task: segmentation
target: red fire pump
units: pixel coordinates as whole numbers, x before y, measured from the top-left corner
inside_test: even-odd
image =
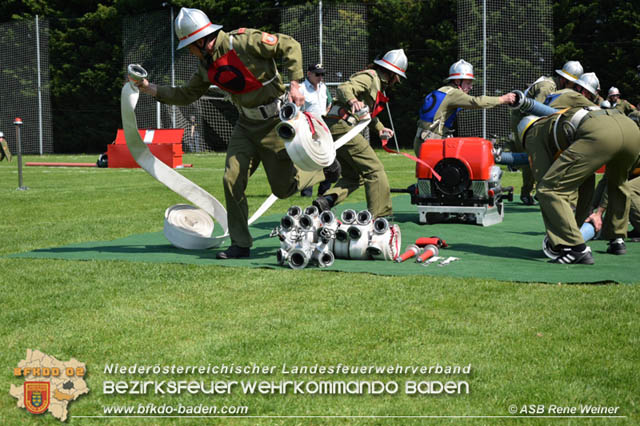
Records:
[[[495,163],[493,145],[489,140],[476,137],[457,137],[441,139],[427,139],[421,146],[420,159],[431,166],[442,179],[439,180],[434,176],[431,169],[425,165],[417,163],[416,168],[417,183],[404,190],[391,190],[395,192],[410,192],[412,204],[417,204],[420,223],[432,223],[448,221],[460,221],[488,226],[502,222],[504,214],[503,199],[513,200],[513,187],[501,187],[502,169]]]

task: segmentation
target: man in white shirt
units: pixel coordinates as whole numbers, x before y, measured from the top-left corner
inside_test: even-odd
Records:
[[[304,110],[318,117],[323,117],[329,110],[332,103],[332,97],[327,85],[323,82],[325,71],[322,64],[317,64],[308,66],[307,77],[301,86],[301,90],[305,98],[304,106]],[[321,195],[329,189],[330,184],[325,184],[325,182],[321,182],[318,189],[318,195]],[[312,197],[313,187],[306,187],[301,193],[302,196]]]

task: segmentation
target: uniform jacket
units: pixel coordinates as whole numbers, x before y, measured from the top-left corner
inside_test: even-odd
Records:
[[[336,104],[341,105],[348,109],[348,101],[354,98],[366,104],[370,112],[373,112],[378,93],[383,91],[387,84],[381,71],[372,69],[368,69],[356,73],[351,76],[349,80],[338,86],[336,98]],[[377,117],[373,117],[372,122],[378,132],[385,128],[383,124]]]
[[[215,61],[230,51],[230,35],[233,35],[233,49],[248,70],[261,82],[266,82],[276,77],[273,81],[257,90],[247,93],[230,95],[233,103],[243,107],[252,108],[271,102],[285,93],[285,87],[281,77],[278,73],[276,63],[281,60],[291,80],[299,80],[303,77],[301,48],[299,43],[291,37],[283,34],[270,34],[258,30],[242,28],[229,33],[219,30],[210,59]],[[159,86],[156,97],[160,102],[178,105],[187,105],[198,99],[207,92],[209,86],[213,84],[209,79],[207,67],[202,62],[187,84],[173,88],[169,86]]]
[[[617,109],[623,113],[623,114],[628,115],[633,112],[636,111],[636,107],[634,105],[627,101],[623,99],[619,99],[618,101],[613,107]]]
[[[584,107],[595,107],[596,105],[581,94],[572,89],[563,89],[559,91],[548,95],[544,103],[558,110],[569,109],[563,113],[563,117],[570,120],[578,110]]]
[[[500,104],[499,97],[485,96],[470,96],[463,91],[452,84],[450,84],[440,88],[426,96],[424,104],[420,111],[420,118],[418,121],[418,127],[426,130],[430,130],[442,136],[444,135],[444,129],[451,129],[457,113],[459,109],[482,109],[494,107]]]

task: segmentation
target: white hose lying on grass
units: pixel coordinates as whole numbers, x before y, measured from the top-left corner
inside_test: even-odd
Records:
[[[132,83],[126,83],[123,87],[121,93],[121,113],[126,142],[129,150],[134,159],[146,172],[163,184],[198,207],[179,205],[169,207],[165,213],[164,233],[168,240],[176,247],[187,249],[201,249],[218,247],[228,236],[227,212],[223,205],[214,197],[205,190],[177,172],[155,157],[142,140],[138,131],[135,110],[139,95],[139,89]],[[214,227],[212,218],[222,226],[223,236],[211,237]]]

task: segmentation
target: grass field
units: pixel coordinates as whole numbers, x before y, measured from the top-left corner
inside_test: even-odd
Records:
[[[62,361],[74,358],[86,363],[89,392],[69,405],[69,424],[363,424],[635,424],[640,422],[640,338],[640,291],[637,285],[555,285],[417,276],[400,278],[309,270],[299,271],[125,262],[13,259],[0,256],[0,363],[5,373],[0,376],[0,424],[58,424],[50,414],[36,416],[16,407],[16,399],[9,395],[9,387],[24,382],[12,372],[28,349],[37,349]],[[19,192],[16,161],[0,163],[0,255],[94,240],[110,240],[134,234],[161,230],[164,209],[183,200],[139,169],[53,168],[24,168],[24,183],[30,190]],[[229,394],[154,394],[153,387],[145,394],[105,394],[104,385],[110,381],[182,381],[300,381],[310,386],[323,381],[397,383],[398,393],[368,394],[295,394],[291,388],[284,396],[273,389],[265,394],[245,394],[239,385]],[[146,405],[248,407],[240,416],[200,418],[189,417],[103,418],[105,407]],[[144,366],[275,366],[270,373],[180,374],[109,374],[104,367],[113,363]],[[220,154],[184,155],[194,167],[180,172],[222,200],[221,180],[225,156]],[[297,366],[471,366],[470,373],[363,372],[328,374],[290,371]],[[413,182],[413,168],[409,160],[380,153],[393,187],[404,187]],[[468,382],[468,394],[406,394],[408,382]],[[549,418],[558,415],[555,407],[576,407],[578,417],[586,406],[618,407],[615,418]],[[261,169],[251,180],[248,191],[250,209],[254,211],[270,192]],[[59,161],[94,162],[97,156],[26,157],[24,161]],[[295,196],[272,207],[271,213],[283,212],[288,206],[308,202]],[[519,173],[505,173],[504,184],[519,186]],[[349,201],[363,201],[364,191],[357,191]]]

